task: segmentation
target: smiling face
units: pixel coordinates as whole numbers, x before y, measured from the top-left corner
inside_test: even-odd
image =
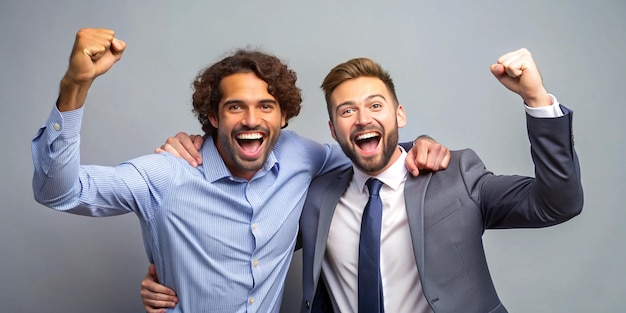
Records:
[[[224,77],[221,81],[219,86],[223,96],[219,103],[218,114],[209,117],[210,123],[217,129],[216,146],[220,155],[233,175],[249,180],[263,165],[274,146],[279,136],[281,127],[286,124],[286,116],[281,111],[279,103],[268,91],[268,84],[253,73],[237,73]]]
[[[331,120],[329,124],[333,138],[337,141],[346,155],[351,159],[355,166],[370,175],[376,175],[385,170],[400,156],[401,152],[398,148],[398,127],[405,127],[406,121],[404,108],[396,103],[383,82],[379,78],[363,76],[344,81],[335,88],[330,95]]]

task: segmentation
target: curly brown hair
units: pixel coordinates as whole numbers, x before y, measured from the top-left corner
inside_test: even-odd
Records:
[[[233,74],[242,73],[253,73],[268,84],[268,92],[278,101],[281,111],[286,114],[286,122],[283,128],[287,126],[287,121],[300,113],[302,99],[301,89],[296,86],[297,77],[295,72],[291,69],[277,57],[257,50],[238,49],[231,55],[201,71],[194,80],[193,84],[194,92],[192,97],[193,111],[201,124],[205,135],[216,136],[216,129],[208,119],[209,113],[218,116],[218,106],[223,95],[219,85],[223,78]]]

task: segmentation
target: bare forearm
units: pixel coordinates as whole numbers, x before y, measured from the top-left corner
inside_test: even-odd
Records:
[[[66,74],[61,81],[60,86],[59,97],[57,101],[57,107],[60,112],[64,112],[74,110],[79,108],[83,106],[85,102],[91,82],[83,83],[77,83],[68,78]]]

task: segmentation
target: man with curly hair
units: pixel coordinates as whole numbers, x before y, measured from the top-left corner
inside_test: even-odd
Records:
[[[86,216],[110,216],[133,212],[138,216],[149,261],[154,264],[160,281],[178,292],[178,305],[170,312],[279,312],[286,275],[295,245],[299,219],[309,183],[315,177],[333,170],[349,167],[350,163],[338,146],[323,145],[282,129],[289,119],[299,113],[301,100],[295,73],[274,56],[255,51],[241,50],[211,66],[198,75],[194,83],[193,107],[206,134],[206,142],[200,150],[204,163],[194,168],[183,159],[167,153],[147,155],[130,160],[113,167],[81,165],[79,134],[87,92],[96,78],[106,72],[120,59],[126,44],[115,37],[111,29],[82,29],[77,33],[67,72],[61,81],[59,97],[46,123],[39,131],[32,143],[34,167],[33,188],[36,201],[56,210]],[[434,158],[445,166],[447,149],[437,148]],[[432,161],[431,154],[425,160]]]

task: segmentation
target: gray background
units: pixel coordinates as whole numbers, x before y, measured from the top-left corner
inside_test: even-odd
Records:
[[[575,140],[581,163],[586,200],[582,215],[553,229],[490,231],[484,237],[492,274],[502,300],[511,312],[622,312],[626,283],[624,209],[624,119],[626,112],[623,103],[626,45],[626,4],[622,1],[380,1],[199,1],[195,3],[167,1],[31,1],[3,0],[0,4],[0,102],[2,106],[0,121],[4,145],[0,176],[0,305],[3,312],[140,312],[139,283],[148,268],[136,216],[130,215],[98,219],[58,213],[39,205],[32,199],[30,141],[52,108],[77,29],[84,27],[110,27],[129,45],[122,61],[97,81],[90,92],[82,133],[83,163],[110,165],[149,152],[178,131],[201,132],[190,110],[191,80],[198,71],[233,48],[251,45],[279,55],[297,71],[304,96],[304,108],[289,128],[320,141],[331,142],[319,83],[331,67],[352,57],[367,56],[379,61],[394,76],[400,101],[405,105],[410,123],[400,134],[404,141],[426,132],[452,149],[473,147],[493,172],[533,175],[520,98],[504,89],[490,74],[488,68],[502,53],[525,46],[534,54],[548,89],[575,112]],[[299,299],[300,254],[296,253],[284,299],[284,312],[294,312]]]

